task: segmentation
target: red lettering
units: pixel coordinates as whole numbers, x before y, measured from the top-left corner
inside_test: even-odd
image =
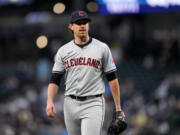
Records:
[[[69,61],[67,61],[68,68],[70,68],[71,67]]]
[[[91,58],[88,58],[87,63],[87,65],[91,66]]]
[[[86,57],[83,57],[83,65],[87,65],[86,61]]]
[[[83,58],[81,56],[79,59],[79,65],[82,65],[83,63]]]
[[[95,68],[96,67],[97,69],[100,63],[100,61],[96,60]]]
[[[99,64],[100,66],[100,61],[99,61],[95,59],[88,58],[84,57],[79,57],[81,58],[73,58],[69,60],[66,60],[64,63],[66,69],[69,69],[71,67],[81,65],[86,65],[91,66],[95,68],[98,68]]]
[[[65,65],[66,69],[70,68],[68,61],[65,61]]]
[[[75,66],[77,66],[79,62],[79,58],[75,58]]]
[[[74,66],[74,59],[71,59],[70,62],[70,66]]]
[[[96,59],[93,59],[92,62],[92,66],[96,68],[96,65],[95,67],[96,63]]]

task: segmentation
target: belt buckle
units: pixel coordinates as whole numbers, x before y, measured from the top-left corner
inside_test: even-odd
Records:
[[[78,102],[79,100],[79,99],[76,95],[75,98]]]
[[[86,98],[87,100],[92,98],[92,96],[87,96]]]

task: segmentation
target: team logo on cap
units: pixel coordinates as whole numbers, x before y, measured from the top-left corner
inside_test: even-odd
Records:
[[[83,13],[83,11],[80,11],[78,12],[79,16],[84,16]]]

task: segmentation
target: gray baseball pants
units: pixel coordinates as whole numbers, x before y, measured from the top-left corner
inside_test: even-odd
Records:
[[[101,133],[102,128],[104,120],[105,112],[105,103],[104,98],[103,96],[91,98],[84,101],[79,101],[68,96],[66,96],[64,102],[64,113],[65,123],[68,133],[68,135],[100,135]]]

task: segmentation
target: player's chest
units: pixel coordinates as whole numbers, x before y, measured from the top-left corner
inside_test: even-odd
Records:
[[[98,48],[88,47],[83,48],[77,47],[75,48],[69,48],[69,50],[65,52],[64,51],[64,55],[63,59],[64,61],[74,58],[78,58],[82,57],[89,58],[93,58],[99,60],[101,60],[103,56],[102,55],[101,50],[97,49]]]

